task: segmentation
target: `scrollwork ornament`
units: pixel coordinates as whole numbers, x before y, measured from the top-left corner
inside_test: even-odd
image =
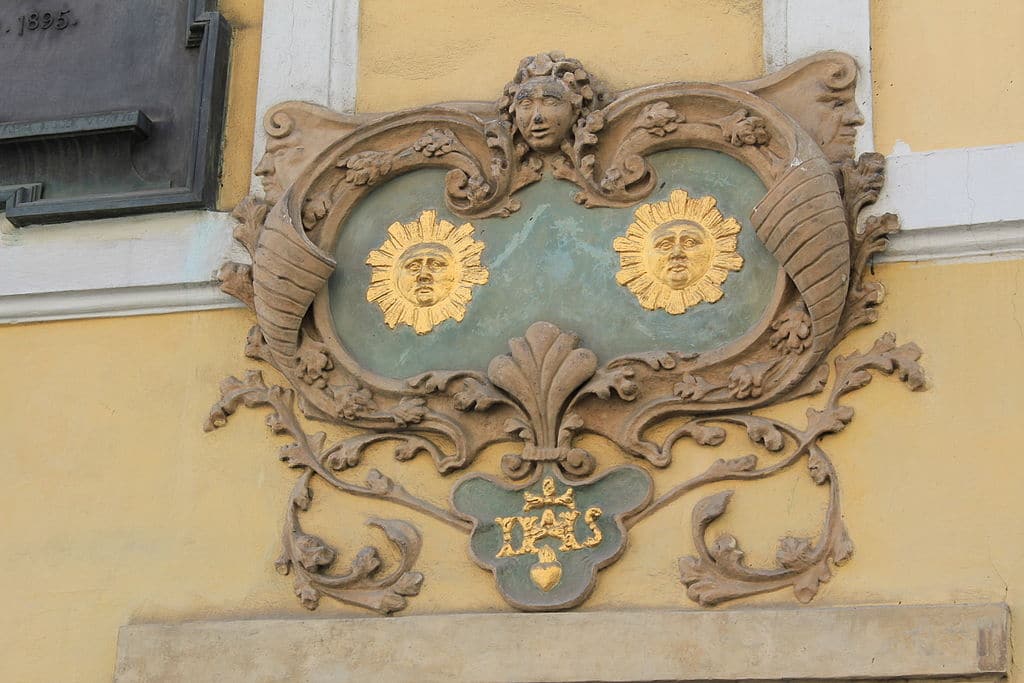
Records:
[[[881,155],[853,156],[855,63],[840,53],[822,53],[757,81],[729,85],[666,83],[611,94],[579,61],[554,52],[524,58],[498,103],[449,103],[381,116],[335,114],[301,102],[278,105],[267,114],[268,154],[258,168],[266,196],[247,198],[235,209],[235,235],[252,261],[226,264],[220,271],[223,290],[244,302],[257,316],[244,353],[279,370],[285,385],[266,384],[260,371],[225,379],[205,429],[221,428],[240,406],[268,408],[267,427],[289,439],[277,455],[299,475],[287,501],[278,570],[292,578],[299,603],[314,610],[327,598],[383,613],[399,612],[430,580],[416,566],[423,540],[413,521],[377,515],[367,520],[397,551],[351,550],[303,527],[302,520],[322,491],[366,498],[436,520],[466,535],[475,561],[493,573],[501,595],[519,610],[568,609],[586,600],[605,568],[627,550],[629,530],[697,489],[723,482],[757,482],[800,467],[829,501],[817,535],[780,538],[772,567],[750,567],[737,535],[721,530],[739,486],[700,498],[690,514],[695,555],[679,560],[680,579],[689,598],[705,606],[769,591],[791,589],[800,602],[810,601],[854,551],[842,517],[839,465],[821,443],[850,424],[855,412],[840,399],[870,383],[874,373],[896,375],[914,391],[926,388],[918,347],[884,334],[868,352],[836,356],[836,348],[853,329],[876,321],[885,289],[871,278],[871,259],[900,227],[895,215],[860,216],[876,200],[885,174]],[[408,325],[421,335],[465,316],[474,287],[486,286],[491,272],[474,218],[508,216],[522,207],[516,193],[548,173],[575,186],[574,199],[585,207],[631,207],[637,220],[612,245],[622,265],[617,277],[642,308],[676,314],[726,297],[721,285],[744,265],[737,233],[749,229],[780,266],[773,300],[748,334],[701,353],[659,348],[603,359],[576,334],[549,322],[534,321],[484,368],[438,369],[405,378],[381,377],[358,364],[334,325],[327,284],[339,266],[332,255],[354,207],[374,190],[405,173],[429,168],[445,170],[444,200],[456,223],[437,220],[438,207],[424,207],[412,224],[387,218],[366,261],[372,272],[365,296],[380,307],[382,328]],[[666,188],[663,203],[649,199],[660,185],[649,155],[689,147],[721,152],[749,167],[767,188],[747,227],[720,212],[714,196],[694,197],[684,188]],[[501,478],[475,473],[458,479],[447,502],[426,500],[374,468],[359,482],[352,472],[385,452],[399,462],[427,458],[442,477],[476,464],[494,468]],[[724,456],[681,483],[669,468],[656,488],[650,473],[703,448],[721,448]],[[759,413],[760,408],[824,393],[831,373],[831,390],[800,427]],[[586,449],[582,436],[606,438],[624,464]],[[737,439],[756,453],[726,453]],[[496,446],[497,461],[477,458]]]

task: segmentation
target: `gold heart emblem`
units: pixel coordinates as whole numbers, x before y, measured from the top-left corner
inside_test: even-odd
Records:
[[[551,590],[554,586],[558,584],[562,576],[562,567],[557,561],[553,550],[543,545],[538,552],[538,556],[539,562],[531,567],[530,572],[530,577],[533,583],[539,587],[542,591],[547,592]]]

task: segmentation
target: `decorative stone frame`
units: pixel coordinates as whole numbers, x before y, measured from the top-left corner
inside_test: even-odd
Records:
[[[714,448],[727,438],[723,425],[739,425],[765,454],[787,453],[764,467],[754,455],[716,462],[701,475],[675,485],[617,521],[624,531],[693,489],[715,481],[761,479],[805,460],[812,481],[829,489],[829,503],[819,539],[782,538],[775,568],[749,569],[734,537],[721,535],[710,547],[705,538],[708,526],[726,511],[732,491],[706,497],[693,510],[693,533],[699,557],[682,558],[679,571],[691,598],[704,605],[790,586],[806,602],[853,551],[842,520],[836,472],[818,440],[847,426],[854,413],[839,398],[869,383],[871,370],[897,374],[915,390],[925,386],[916,345],[899,346],[885,334],[869,352],[835,359],[836,377],[824,409],[808,411],[807,427],[799,428],[749,411],[824,391],[829,372],[825,357],[853,328],[876,321],[882,286],[866,280],[867,265],[898,226],[894,215],[868,218],[862,231],[856,228],[862,208],[876,200],[883,180],[883,157],[867,153],[854,162],[851,131],[861,120],[852,99],[858,69],[850,56],[833,52],[810,57],[765,78],[732,85],[665,83],[604,96],[604,103],[583,110],[557,149],[537,149],[510,123],[508,93],[501,102],[444,104],[377,116],[340,115],[302,102],[277,105],[265,117],[271,143],[258,168],[267,198],[250,197],[238,207],[236,237],[249,251],[253,265],[231,264],[222,269],[223,289],[253,308],[258,320],[247,341],[247,355],[270,363],[287,377],[293,388],[267,387],[258,372],[226,380],[206,428],[220,427],[240,404],[271,406],[270,428],[295,438],[280,457],[303,472],[289,500],[280,570],[296,574],[296,593],[305,606],[315,608],[322,594],[387,613],[401,609],[424,577],[412,570],[421,540],[414,526],[398,520],[373,520],[403,552],[398,568],[382,576],[377,552],[359,556],[345,575],[330,573],[337,552],[323,541],[302,531],[298,515],[309,507],[314,475],[342,492],[396,502],[472,534],[480,521],[417,497],[375,470],[364,484],[349,483],[335,474],[358,464],[369,445],[389,441],[399,461],[427,454],[442,475],[466,468],[489,445],[521,442],[522,448],[501,458],[502,475],[530,486],[546,471],[585,486],[599,463],[573,442],[580,433],[596,433],[653,467],[667,467],[681,438]],[[358,365],[332,321],[327,283],[336,266],[332,255],[348,215],[372,189],[404,173],[425,168],[446,168],[446,207],[460,217],[506,216],[520,208],[515,193],[549,173],[578,186],[576,201],[586,207],[625,207],[645,199],[659,183],[647,155],[673,148],[702,148],[727,154],[755,171],[768,190],[750,218],[758,237],[780,265],[773,301],[759,323],[743,336],[699,356],[666,349],[600,361],[572,334],[539,320],[486,368],[428,372],[409,378],[385,378]],[[571,80],[597,103],[599,85],[581,64],[554,53],[524,60],[520,70],[540,62],[561,64]],[[308,419],[359,428],[367,432],[328,445],[324,433],[307,435],[293,410],[293,398]],[[564,609],[583,601],[594,580],[571,601],[528,604],[505,597],[521,609]],[[673,420],[676,427],[656,441],[648,430]]]

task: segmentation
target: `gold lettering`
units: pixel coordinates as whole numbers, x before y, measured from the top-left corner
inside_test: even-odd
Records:
[[[553,552],[549,547],[536,545],[541,539],[550,538],[559,541],[558,552],[569,552],[598,546],[604,537],[596,521],[603,513],[599,507],[589,507],[584,515],[584,520],[591,532],[591,536],[581,543],[576,536],[576,525],[581,513],[576,507],[574,490],[570,487],[563,494],[558,494],[555,482],[552,478],[546,478],[542,484],[542,495],[524,492],[523,513],[542,508],[540,516],[497,517],[495,521],[502,533],[502,546],[495,557],[514,557],[543,552]],[[517,526],[522,530],[522,540],[518,548],[514,547],[513,533]],[[563,507],[568,509],[557,513],[551,507]]]

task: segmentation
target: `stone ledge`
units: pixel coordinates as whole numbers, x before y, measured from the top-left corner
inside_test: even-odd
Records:
[[[1009,610],[1005,604],[978,605],[885,606],[697,611],[657,611],[430,615],[413,617],[235,621],[129,625],[120,630],[115,680],[121,683],[140,681],[553,681],[630,681],[829,680],[952,677],[990,681],[1005,675],[1009,666]]]

